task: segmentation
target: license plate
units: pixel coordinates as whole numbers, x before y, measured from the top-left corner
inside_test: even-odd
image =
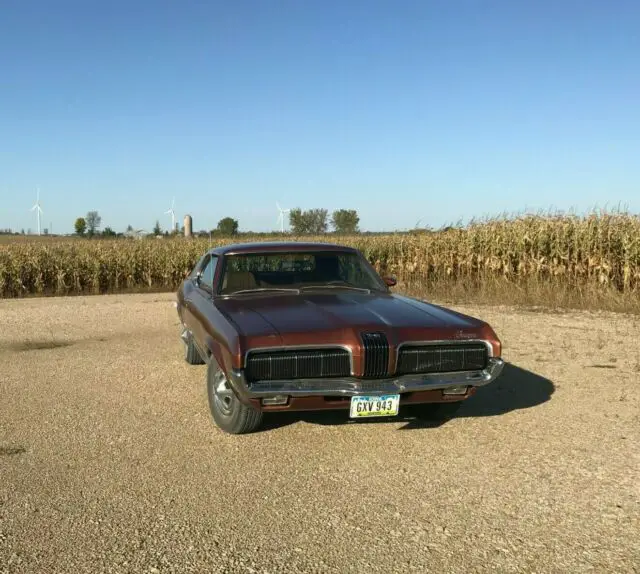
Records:
[[[400,394],[390,394],[392,395],[356,396],[351,397],[350,410],[350,417],[355,418],[384,416],[396,416],[399,410]]]

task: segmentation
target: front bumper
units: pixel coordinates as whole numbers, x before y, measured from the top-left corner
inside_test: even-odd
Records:
[[[436,390],[444,390],[448,388],[462,386],[477,387],[485,385],[496,379],[503,370],[504,362],[501,358],[491,357],[485,370],[448,373],[409,375],[372,380],[352,378],[286,380],[278,381],[267,381],[248,384],[241,370],[234,370],[228,373],[228,383],[242,402],[248,403],[252,400],[266,398],[278,395],[288,395],[292,397],[349,396],[377,394],[397,394]]]

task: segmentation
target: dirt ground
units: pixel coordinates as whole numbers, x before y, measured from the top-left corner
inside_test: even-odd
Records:
[[[152,572],[323,572],[559,572],[640,572],[640,319],[610,314],[525,312],[501,308],[458,308],[488,320],[501,336],[508,366],[499,380],[479,391],[451,422],[432,428],[407,418],[349,423],[346,415],[272,416],[261,433],[236,437],[218,432],[208,413],[203,366],[191,367],[183,361],[173,294],[0,301],[0,572]]]

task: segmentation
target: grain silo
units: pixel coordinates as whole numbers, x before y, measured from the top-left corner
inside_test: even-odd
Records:
[[[185,237],[191,237],[192,235],[192,218],[191,216],[187,214],[184,218],[184,233]]]

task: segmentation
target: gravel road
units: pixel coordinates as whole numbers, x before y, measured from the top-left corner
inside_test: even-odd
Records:
[[[502,308],[460,308],[490,321],[503,340],[508,366],[500,379],[469,400],[456,419],[432,429],[408,419],[348,423],[346,415],[282,415],[268,419],[265,431],[236,438],[219,432],[208,415],[203,366],[191,367],[183,361],[173,294],[14,300],[0,300],[0,573],[37,573],[338,572],[529,572],[533,573],[640,572],[640,319],[609,314],[528,312]]]

